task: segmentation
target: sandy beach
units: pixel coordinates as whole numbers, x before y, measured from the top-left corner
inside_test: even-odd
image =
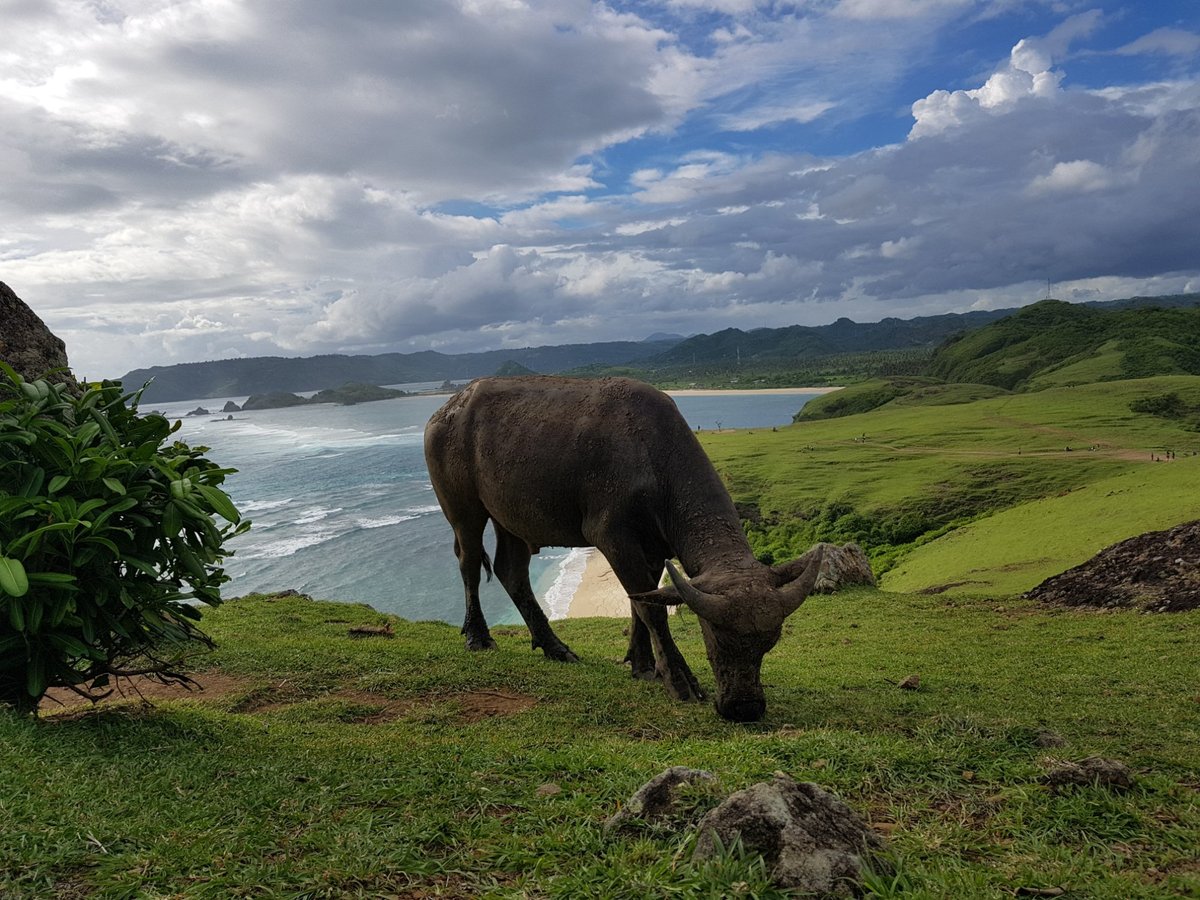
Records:
[[[571,599],[567,613],[567,618],[588,617],[627,617],[631,614],[628,597],[605,558],[599,551],[592,548],[587,551],[588,555],[581,581]]]

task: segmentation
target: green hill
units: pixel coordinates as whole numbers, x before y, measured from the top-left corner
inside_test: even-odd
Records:
[[[974,385],[922,385],[866,413],[806,421],[777,432],[703,434],[703,444],[748,516],[746,526],[756,553],[766,560],[790,558],[817,540],[857,541],[869,551],[878,574],[913,563],[952,534],[978,527],[1002,511],[1059,498],[1125,474],[1146,474],[1149,469],[1171,469],[1181,480],[1152,493],[1163,501],[1127,503],[1123,514],[1102,503],[1090,511],[1082,505],[1070,541],[1025,540],[1040,510],[1030,506],[1027,519],[1013,518],[1012,540],[994,534],[987,538],[997,545],[1022,548],[996,565],[1020,567],[1035,559],[1046,575],[1066,569],[1115,540],[1111,519],[1117,515],[1124,537],[1200,516],[1183,472],[1200,468],[1200,437],[1195,410],[1200,407],[1200,376],[1177,376],[1118,381],[1016,394]],[[938,557],[928,567],[937,572],[919,586],[977,579],[975,551]],[[1028,586],[1015,580],[992,583],[1018,590]],[[1173,462],[1152,462],[1170,450],[1177,452]],[[995,396],[970,399],[991,390]]]
[[[1008,317],[947,341],[933,354],[928,374],[948,381],[990,384],[1010,390],[1028,390],[1082,383],[1175,374],[1200,374],[1200,307],[1136,307],[1112,309],[1045,300],[1022,309]]]
[[[540,374],[514,360],[509,360],[504,363],[498,368],[494,374],[498,376],[510,377],[515,376],[530,376]]]

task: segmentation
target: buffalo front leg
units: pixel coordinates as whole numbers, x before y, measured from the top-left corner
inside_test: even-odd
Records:
[[[631,601],[633,619],[630,632],[630,643],[626,658],[631,664],[633,677],[643,679],[661,679],[669,695],[683,701],[704,699],[704,695],[695,677],[671,636],[665,607]],[[662,570],[662,561],[650,562],[634,541],[605,548],[601,548],[626,592],[630,594],[644,593],[655,589]]]
[[[530,631],[533,649],[541,649],[546,657],[565,662],[576,662],[579,658],[556,635],[534,594],[529,579],[530,548],[525,542],[493,522],[497,537],[497,547],[494,571],[520,613]]]
[[[641,618],[647,629],[657,659],[656,668],[656,677],[661,677],[669,694],[678,700],[703,700],[705,695],[670,633],[666,607],[634,602],[632,604],[635,616]]]
[[[481,567],[487,565],[487,557],[483,547],[482,536],[485,523],[468,535],[456,532],[454,547],[459,563],[460,574],[464,585],[466,612],[461,632],[465,637],[466,649],[473,651],[493,649],[497,646],[491,635],[480,605],[479,590]]]

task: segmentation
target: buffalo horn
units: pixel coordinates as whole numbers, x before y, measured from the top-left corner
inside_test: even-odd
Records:
[[[665,564],[672,582],[683,601],[700,617],[711,621],[716,620],[720,617],[725,608],[725,603],[722,597],[704,592],[694,587],[688,580],[683,577],[670,560],[666,560]]]
[[[783,612],[785,617],[794,612],[805,600],[812,591],[818,577],[823,560],[824,548],[820,546],[806,567],[803,573],[791,582],[780,588],[779,593],[782,599]]]

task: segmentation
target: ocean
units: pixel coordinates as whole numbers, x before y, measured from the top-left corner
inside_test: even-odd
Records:
[[[463,592],[453,551],[453,535],[439,508],[423,463],[423,425],[447,399],[446,394],[415,396],[349,406],[321,405],[226,414],[219,411],[228,399],[240,405],[247,397],[206,398],[158,405],[165,416],[183,421],[178,436],[192,446],[208,446],[210,459],[239,471],[227,479],[225,488],[253,527],[228,545],[236,552],[225,563],[231,580],[221,591],[226,598],[253,592],[293,589],[320,599],[366,603],[379,610],[409,619],[462,622]],[[677,405],[693,428],[766,428],[785,425],[813,394],[733,394],[675,397]],[[533,587],[551,619],[563,617],[584,569],[581,551],[545,547],[530,566]],[[519,623],[519,615],[498,582],[481,585],[481,602],[490,624]],[[396,385],[415,392],[438,385]],[[210,415],[186,416],[199,406],[209,410]]]

